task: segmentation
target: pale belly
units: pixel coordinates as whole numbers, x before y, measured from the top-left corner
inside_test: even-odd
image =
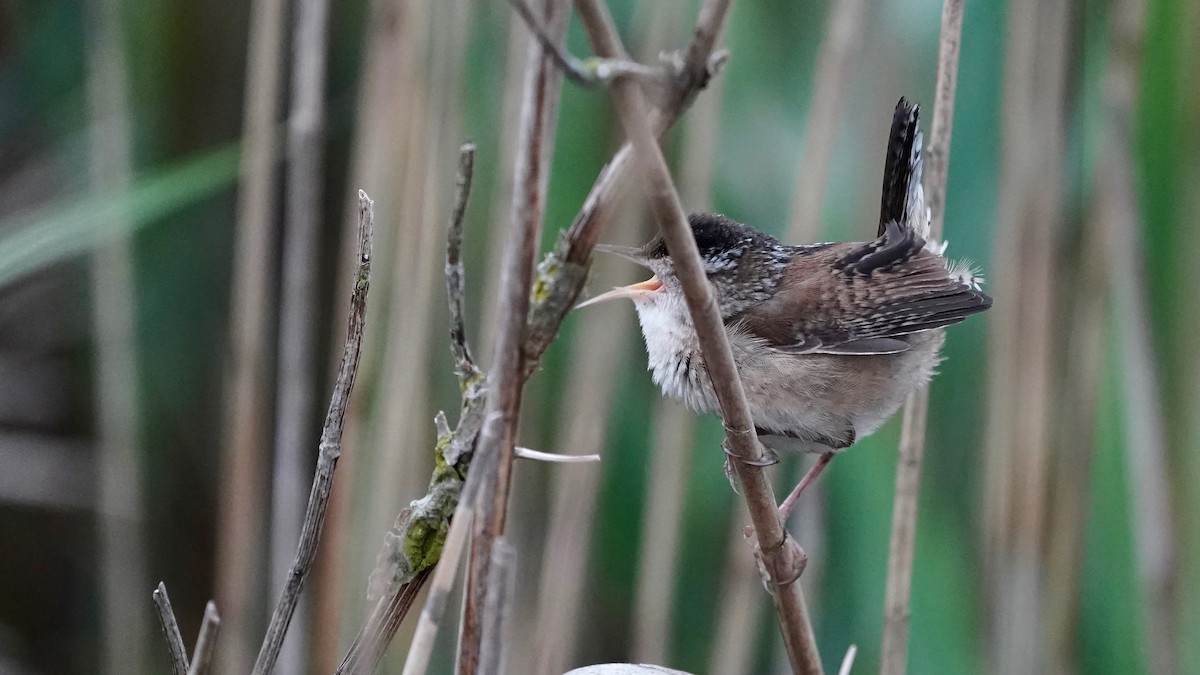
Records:
[[[910,392],[930,381],[944,337],[942,329],[908,336],[911,348],[903,353],[886,355],[861,355],[790,354],[776,351],[735,332],[729,338],[754,422],[763,434],[763,443],[779,451],[825,452],[830,449],[829,439],[836,450],[873,432],[898,410]],[[647,340],[649,363],[654,379],[665,395],[699,412],[719,413],[719,406],[696,349],[677,336],[675,340]]]

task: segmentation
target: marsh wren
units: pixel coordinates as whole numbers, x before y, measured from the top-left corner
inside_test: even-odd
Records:
[[[944,246],[929,243],[929,218],[921,186],[922,163],[918,108],[902,98],[896,106],[885,161],[881,215],[874,241],[785,245],[768,235],[717,214],[693,214],[688,219],[721,315],[759,437],[767,449],[821,453],[821,458],[794,497],[834,455],[875,430],[897,410],[909,394],[929,381],[938,362],[944,327],[990,307],[992,299],[980,291],[980,279],[966,267],[943,258]],[[632,299],[639,318],[653,378],[664,394],[701,413],[719,413],[719,405],[705,367],[692,321],[666,245],[660,234],[640,248],[598,245],[596,249],[622,256],[653,271],[651,279],[602,294],[579,306],[620,298]]]

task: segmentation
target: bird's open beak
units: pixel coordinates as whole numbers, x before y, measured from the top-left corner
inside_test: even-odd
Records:
[[[633,299],[648,293],[659,291],[663,286],[661,280],[656,276],[652,276],[650,279],[624,287],[618,287],[588,300],[576,306],[577,309],[614,299],[625,298]]]

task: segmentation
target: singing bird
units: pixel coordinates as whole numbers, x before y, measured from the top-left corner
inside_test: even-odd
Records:
[[[874,241],[785,245],[766,234],[721,215],[692,214],[689,222],[719,309],[757,431],[764,446],[774,450],[820,453],[821,458],[799,489],[814,478],[835,454],[875,430],[895,412],[910,393],[929,382],[937,365],[945,327],[988,309],[993,301],[980,290],[981,280],[968,265],[947,261],[944,246],[929,240],[929,217],[921,185],[922,165],[918,107],[901,98],[895,109],[886,156],[878,234]],[[647,349],[649,370],[663,394],[701,413],[719,413],[719,407],[678,278],[664,240],[659,234],[643,247],[597,246],[597,250],[620,255],[654,272],[650,279],[599,295],[579,307],[619,298],[633,300]]]

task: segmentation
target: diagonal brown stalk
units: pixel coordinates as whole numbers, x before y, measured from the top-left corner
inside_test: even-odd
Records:
[[[131,602],[145,578],[142,488],[137,340],[135,331],[138,293],[134,273],[134,250],[131,240],[123,237],[97,249],[91,267],[95,363],[95,409],[98,446],[96,504],[98,524],[100,594],[103,656],[98,670],[110,674],[143,670],[143,644],[148,622],[142,603]],[[105,0],[88,4],[90,29],[87,88],[90,135],[90,181],[97,194],[127,190],[132,180],[132,137],[128,77],[119,1]],[[125,221],[130,217],[124,208],[114,218]]]
[[[822,667],[798,579],[803,568],[804,554],[782,528],[773,491],[760,462],[763,457],[722,322],[711,293],[689,225],[651,124],[647,121],[645,105],[639,85],[628,78],[619,78],[610,85],[615,106],[637,157],[649,202],[672,258],[696,329],[706,366],[719,401],[727,433],[726,442],[749,509],[792,667],[796,673],[821,673]],[[629,60],[607,9],[600,0],[577,0],[576,6],[595,53],[602,58]]]

